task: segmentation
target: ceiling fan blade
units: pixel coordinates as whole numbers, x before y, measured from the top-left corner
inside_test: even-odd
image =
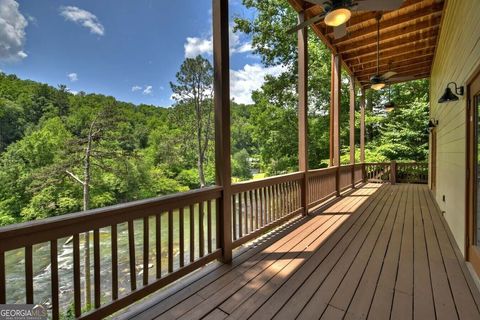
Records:
[[[347,30],[346,23],[345,23],[333,28],[335,29],[332,30],[334,31],[334,37],[335,39],[339,39],[347,35]]]
[[[308,19],[292,28],[288,30],[287,29],[287,33],[294,33],[308,26],[321,20],[325,15],[324,13],[321,14]]]
[[[391,78],[390,77],[389,82],[399,82],[411,80],[415,80],[415,77],[409,76],[405,76],[401,77],[397,77]]]
[[[305,0],[310,3],[319,5],[323,6],[323,5],[325,1],[326,0]]]
[[[397,74],[397,72],[393,71],[389,71],[387,72],[382,75],[381,74],[381,78],[386,79],[388,79]]]
[[[357,0],[358,2],[357,6],[355,8],[356,11],[389,11],[397,9],[402,5],[404,0],[384,0],[380,1],[376,0]]]

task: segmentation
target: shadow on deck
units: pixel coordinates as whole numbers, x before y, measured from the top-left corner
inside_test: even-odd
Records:
[[[266,319],[343,319],[480,319],[480,295],[446,224],[427,186],[410,184],[388,185],[368,184],[344,196],[315,215],[294,220],[267,238],[248,245],[237,253],[231,265],[214,263],[159,292],[121,315],[123,319]]]

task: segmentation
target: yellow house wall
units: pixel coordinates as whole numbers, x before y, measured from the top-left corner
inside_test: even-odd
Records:
[[[454,81],[458,84],[466,87],[467,83],[477,70],[480,63],[480,0],[448,0],[445,9],[437,48],[431,74],[430,94],[431,104],[430,108],[431,117],[439,121],[437,129],[437,168],[436,199],[451,229],[459,247],[464,255],[466,230],[465,211],[466,173],[466,111],[467,101],[466,94],[457,101],[440,104],[437,101],[444,91],[447,83]]]

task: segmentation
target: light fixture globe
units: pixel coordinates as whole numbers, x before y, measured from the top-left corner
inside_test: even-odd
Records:
[[[351,16],[351,12],[349,9],[345,8],[338,8],[331,11],[325,16],[324,20],[325,24],[329,26],[336,27],[345,23],[349,20]]]
[[[375,75],[370,78],[371,86],[371,88],[378,91],[379,90],[385,87],[385,82],[377,75]]]

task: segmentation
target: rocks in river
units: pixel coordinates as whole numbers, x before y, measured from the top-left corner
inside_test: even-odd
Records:
[[[73,236],[71,236],[65,241],[64,245],[66,245],[70,244],[73,240]]]
[[[143,265],[137,265],[137,270],[140,269],[141,269],[138,273],[139,277],[141,274],[142,276],[144,272],[143,268]],[[151,263],[149,263],[148,266],[149,269],[153,268],[153,264]]]

